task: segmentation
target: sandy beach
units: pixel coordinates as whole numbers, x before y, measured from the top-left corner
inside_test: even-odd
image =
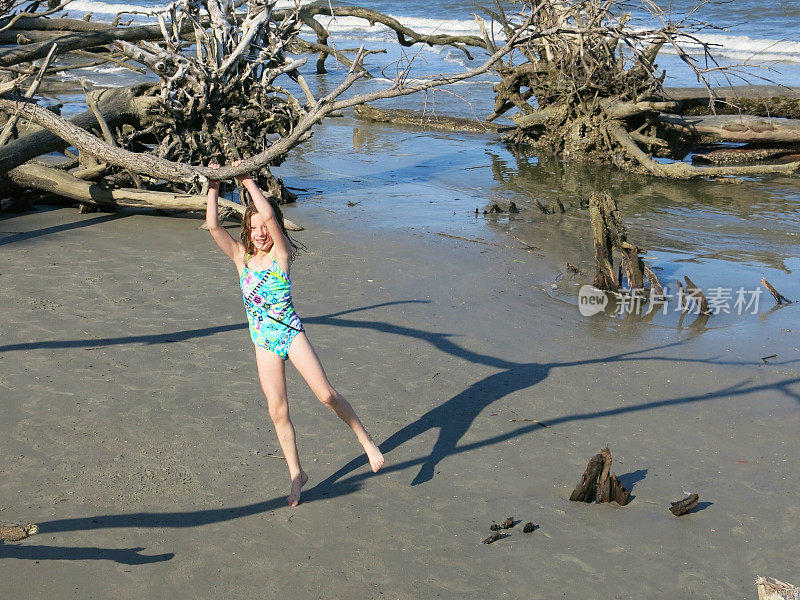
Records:
[[[293,268],[295,303],[333,383],[351,401],[387,456],[386,468],[372,475],[345,426],[316,401],[291,366],[288,370],[290,401],[304,466],[311,478],[299,507],[287,508],[288,478],[258,385],[234,270],[195,217],[171,218],[132,213],[79,215],[74,209],[46,208],[0,220],[3,319],[0,338],[1,428],[0,521],[39,523],[42,532],[21,542],[0,544],[1,585],[7,598],[452,598],[755,598],[754,577],[767,575],[798,583],[799,375],[795,308],[771,312],[751,327],[698,330],[655,327],[600,315],[588,318],[547,291],[561,257],[526,250],[507,236],[484,229],[479,244],[438,235],[431,227],[355,227],[348,213],[301,202],[286,215],[307,228],[296,237],[309,248]],[[591,455],[609,443],[616,472],[635,497],[628,506],[572,504],[567,499]],[[493,545],[481,545],[491,523],[510,517],[540,526],[530,535],[518,525]],[[694,513],[675,519],[667,507],[693,491],[702,502]]]

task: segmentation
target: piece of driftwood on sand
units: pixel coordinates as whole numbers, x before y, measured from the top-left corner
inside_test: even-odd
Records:
[[[616,475],[610,472],[612,461],[610,450],[606,447],[590,459],[580,481],[573,491],[569,499],[571,501],[591,503],[591,502],[602,503],[615,502],[622,506],[627,505],[630,500],[630,494],[619,481]]]
[[[16,542],[24,539],[39,532],[39,527],[35,524],[30,523],[22,525],[11,525],[13,526],[0,525],[0,541]]]
[[[689,513],[696,507],[699,501],[699,494],[694,493],[679,501],[672,502],[669,509],[672,514],[676,516],[681,516]]]

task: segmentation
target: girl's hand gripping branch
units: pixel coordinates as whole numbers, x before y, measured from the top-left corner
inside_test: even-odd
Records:
[[[234,239],[225,229],[220,226],[218,212],[218,204],[220,181],[218,180],[209,179],[207,198],[206,223],[209,231],[217,244],[224,253],[236,262],[243,256],[244,250],[242,244]],[[212,163],[208,165],[211,169],[216,170],[220,168],[220,164]]]

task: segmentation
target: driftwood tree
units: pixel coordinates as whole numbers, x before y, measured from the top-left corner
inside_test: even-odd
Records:
[[[368,52],[362,48],[347,61],[351,68],[343,81],[325,96],[315,97],[299,71],[307,59],[290,57],[306,51],[335,52],[329,45],[304,41],[298,36],[301,26],[314,20],[310,9],[275,10],[275,0],[251,0],[244,5],[224,0],[179,0],[157,15],[158,25],[137,26],[109,25],[12,11],[0,21],[0,34],[30,42],[0,50],[0,68],[12,76],[40,78],[46,72],[74,67],[60,62],[61,57],[80,58],[82,66],[111,62],[149,71],[158,77],[158,83],[106,91],[96,95],[87,92],[88,111],[68,121],[36,102],[34,89],[23,93],[19,79],[7,84],[0,98],[0,111],[5,112],[7,138],[15,138],[15,122],[30,122],[42,129],[0,146],[0,173],[19,186],[55,192],[88,204],[116,204],[182,209],[203,209],[202,185],[212,173],[205,165],[209,162],[245,158],[239,168],[223,167],[213,175],[225,179],[244,172],[256,172],[273,197],[287,199],[287,193],[268,169],[280,163],[291,149],[311,136],[312,128],[331,113],[378,99],[400,96],[460,81],[488,71],[493,63],[510,51],[525,30],[521,29],[477,67],[455,75],[410,80],[405,70],[385,89],[346,96],[356,80],[368,76],[362,64]],[[64,151],[69,146],[77,147],[79,159],[61,170],[31,161],[47,152]],[[389,24],[414,44],[424,37],[395,23]],[[464,43],[450,36],[427,43]],[[241,205],[227,202],[223,208],[241,213]],[[319,36],[321,26],[312,25]]]
[[[503,79],[495,88],[497,95],[492,121],[514,107],[520,111],[512,117],[517,128],[509,138],[517,142],[528,142],[568,158],[589,158],[612,163],[622,168],[645,171],[655,175],[681,178],[796,171],[800,166],[796,159],[786,164],[709,167],[698,167],[681,162],[664,163],[653,159],[658,156],[680,161],[700,142],[713,141],[751,142],[753,153],[738,152],[736,161],[761,160],[795,152],[800,139],[800,120],[768,119],[744,115],[688,117],[680,114],[697,105],[696,98],[679,100],[669,97],[663,86],[664,75],[655,64],[658,54],[666,45],[674,50],[707,88],[712,109],[717,101],[715,90],[707,83],[710,72],[723,72],[730,77],[742,74],[737,67],[721,67],[714,63],[709,46],[697,38],[700,32],[713,26],[687,18],[673,22],[650,0],[639,3],[662,24],[649,30],[632,26],[625,3],[612,0],[576,2],[553,0],[525,0],[523,13],[514,17],[497,14],[508,35],[525,27],[526,32],[553,32],[544,35],[524,37],[516,48],[523,61],[516,64],[512,56],[496,68]],[[688,42],[701,45],[711,66],[703,67],[682,48]],[[719,162],[731,162],[730,155]]]
[[[614,0],[523,0],[520,14],[493,13],[493,17],[501,23],[507,37],[523,32],[512,53],[494,67],[502,79],[495,87],[496,101],[489,122],[512,110],[515,129],[507,138],[516,143],[525,142],[566,158],[589,159],[612,163],[622,168],[675,178],[795,172],[800,166],[800,120],[762,117],[750,115],[686,115],[689,111],[697,112],[698,97],[675,99],[663,88],[664,74],[655,63],[658,53],[667,46],[681,58],[709,92],[704,102],[712,111],[725,105],[709,82],[710,74],[721,74],[728,79],[746,77],[750,65],[720,67],[714,60],[710,48],[697,34],[714,26],[687,17],[674,21],[650,0],[634,3],[640,11],[648,12],[659,25],[649,29],[634,25],[629,11],[631,3]],[[706,162],[719,163],[758,161],[794,154],[788,164],[698,167],[681,162],[700,142],[733,142],[750,143],[745,149],[705,154]],[[703,65],[683,48],[686,43],[700,44],[706,57]],[[491,51],[496,47],[487,33],[484,45]],[[669,158],[677,162],[658,161],[654,158]]]

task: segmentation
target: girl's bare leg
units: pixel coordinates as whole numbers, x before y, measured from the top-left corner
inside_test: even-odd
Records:
[[[308,480],[308,477],[301,467],[295,439],[295,431],[289,415],[288,401],[285,377],[285,363],[282,359],[267,349],[255,346],[256,360],[261,386],[267,400],[269,413],[275,427],[276,433],[290,472],[291,482],[290,494],[287,498],[287,503],[292,506],[296,506],[300,503],[301,489]]]
[[[291,344],[289,352],[289,358],[308,384],[315,396],[325,405],[332,409],[354,432],[368,457],[373,472],[377,472],[384,464],[384,457],[365,429],[349,402],[332,387],[316,354],[305,333],[301,332],[297,334]]]

